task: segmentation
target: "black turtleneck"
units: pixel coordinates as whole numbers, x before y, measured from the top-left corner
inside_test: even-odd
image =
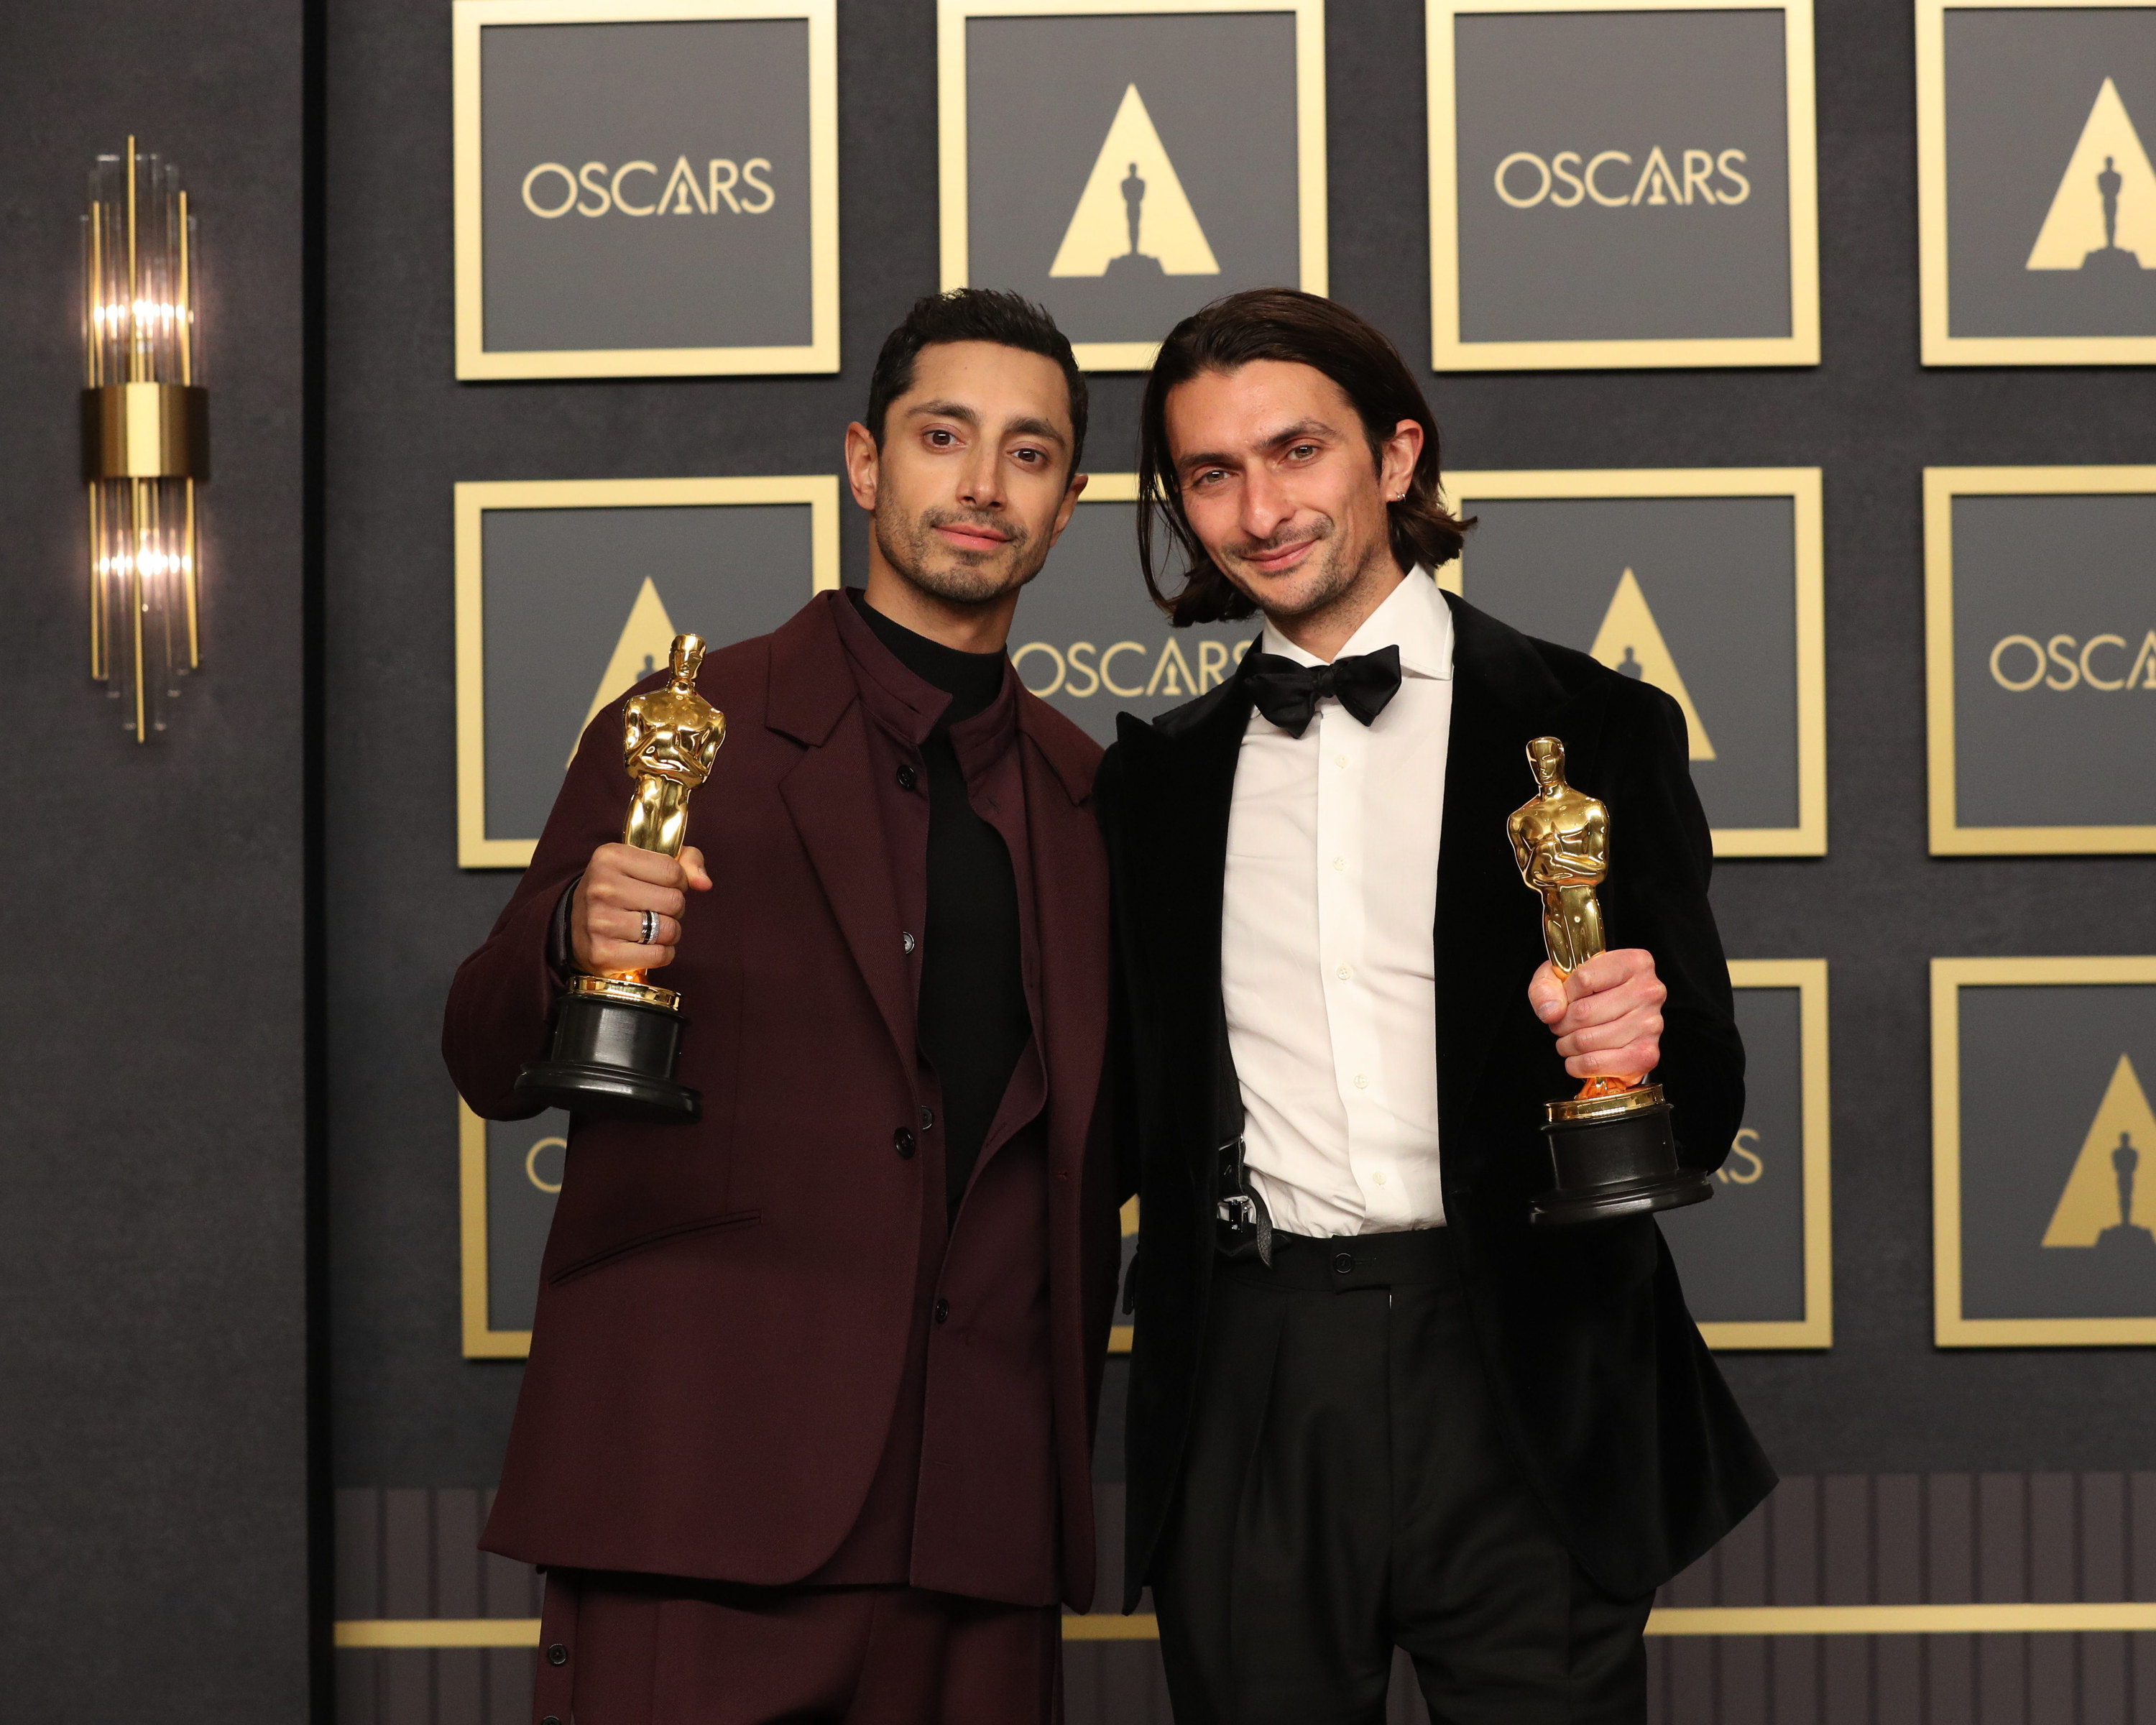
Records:
[[[953,1218],[1032,1029],[1024,988],[1017,888],[1011,859],[1001,837],[973,809],[949,729],[987,710],[1000,695],[1009,665],[1005,655],[960,652],[909,630],[870,607],[860,590],[849,589],[848,597],[880,644],[914,675],[953,698],[921,748],[931,804],[926,875],[927,906],[916,1015],[920,1053],[937,1073],[942,1096],[947,1198]]]

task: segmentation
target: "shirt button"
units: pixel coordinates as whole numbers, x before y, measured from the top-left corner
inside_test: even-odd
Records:
[[[896,777],[898,786],[903,790],[910,792],[916,788],[917,783],[917,773],[911,765],[901,765],[897,769]]]
[[[1333,860],[1332,866],[1336,871],[1344,870],[1347,865],[1347,860],[1343,857],[1337,857]]]
[[[924,1130],[932,1128],[935,1122],[934,1111],[932,1107],[923,1105],[920,1110],[921,1125]]]
[[[1374,1173],[1373,1179],[1375,1184],[1381,1187],[1384,1186],[1387,1183],[1387,1177],[1383,1172],[1380,1171]]]
[[[1367,1075],[1357,1074],[1353,1081],[1358,1090],[1367,1089],[1369,1084],[1369,1081]]]
[[[908,955],[916,950],[916,942],[915,936],[909,931],[901,930],[902,951]]]
[[[1336,973],[1339,979],[1344,981],[1351,979],[1353,973],[1352,966],[1342,964],[1337,967]]]
[[[1344,769],[1349,765],[1348,757],[1343,754],[1336,754],[1333,759],[1336,768]]]
[[[940,1297],[936,1301],[933,1309],[934,1322],[939,1325],[947,1323],[950,1314],[950,1307],[947,1298]]]
[[[893,1139],[894,1149],[901,1159],[911,1159],[915,1153],[916,1142],[914,1134],[910,1129],[901,1127],[896,1130]]]

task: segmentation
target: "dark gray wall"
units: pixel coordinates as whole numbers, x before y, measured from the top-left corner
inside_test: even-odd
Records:
[[[1725,863],[1715,893],[1732,957],[1826,956],[1833,963],[1837,1346],[1829,1356],[1728,1357],[1724,1364],[1777,1460],[1789,1471],[2132,1467],[2156,1418],[2156,1373],[2128,1351],[1938,1353],[1931,1346],[1928,973],[1930,955],[2149,950],[2156,942],[2151,863],[2139,860],[1931,860],[1926,855],[1919,470],[1927,464],[2145,459],[2156,386],[2145,371],[1928,372],[1917,366],[1912,24],[1906,7],[1821,0],[1817,24],[1825,364],[1815,371],[1511,375],[1429,379],[1451,465],[1471,469],[1815,464],[1825,469],[1831,853],[1825,860]],[[434,1050],[439,999],[454,962],[481,937],[511,881],[454,866],[449,489],[455,480],[832,471],[880,335],[937,277],[934,8],[925,0],[841,6],[844,372],[834,379],[458,386],[452,379],[447,18],[406,0],[354,0],[335,9],[330,40],[329,793],[338,1482],[353,1486],[489,1485],[494,1479],[517,1368],[458,1359],[454,1099]],[[1333,292],[1379,321],[1425,374],[1429,357],[1421,7],[1391,0],[1334,7],[1327,33]],[[1137,381],[1096,379],[1092,466],[1130,465]],[[849,505],[847,567],[859,567],[861,533]]]
[[[0,1662],[9,1716],[44,1719],[296,1720],[307,1707],[302,542],[302,8],[296,0],[83,0],[69,6],[8,6],[0,21]],[[203,220],[203,308],[217,476],[203,496],[205,665],[163,738],[137,746],[87,678],[85,511],[74,425],[80,376],[79,214],[94,157],[122,151],[129,131],[180,164]]]

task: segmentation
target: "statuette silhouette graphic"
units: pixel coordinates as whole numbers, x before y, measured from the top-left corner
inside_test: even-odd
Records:
[[[701,1095],[673,1078],[685,1021],[677,993],[648,983],[645,972],[633,970],[602,975],[578,974],[557,1004],[554,1039],[549,1060],[527,1064],[517,1077],[517,1091],[529,1099],[587,1116],[687,1123],[701,1117]],[[624,703],[624,763],[634,787],[621,842],[639,849],[678,857],[685,840],[689,795],[708,779],[726,735],[725,716],[697,691],[695,681],[706,649],[701,636],[682,633],[670,644],[668,683]]]
[[[1219,264],[1136,84],[1128,84],[1100,147],[1050,268],[1050,277],[1147,277],[1219,275]]]
[[[1548,1142],[1555,1184],[1532,1204],[1531,1220],[1537,1225],[1561,1225],[1677,1208],[1707,1200],[1713,1193],[1707,1175],[1681,1167],[1671,1127],[1671,1110],[1659,1086],[1645,1084],[1643,1074],[1590,1077],[1576,1096],[1548,1101],[1543,1132]],[[1550,964],[1563,978],[1607,949],[1598,891],[1609,872],[1611,820],[1608,805],[1568,784],[1563,744],[1554,737],[1539,737],[1526,745],[1537,793],[1507,819],[1507,834],[1523,881],[1542,901],[1542,936]]]
[[[2024,267],[2030,270],[2087,271],[2130,278],[2156,264],[2156,173],[2113,80],[2106,77],[2097,95]]]

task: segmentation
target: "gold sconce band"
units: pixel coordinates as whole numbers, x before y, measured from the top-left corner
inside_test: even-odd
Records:
[[[201,481],[209,479],[208,394],[198,386],[154,382],[122,382],[85,389],[82,396],[82,443],[85,479],[89,482],[126,479],[178,479]]]

